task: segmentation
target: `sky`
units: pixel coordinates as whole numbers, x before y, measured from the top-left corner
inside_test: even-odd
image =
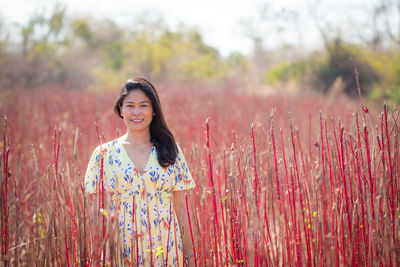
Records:
[[[320,37],[314,21],[309,14],[315,11],[309,3],[318,3],[318,9],[320,16],[333,21],[345,21],[350,16],[357,16],[357,12],[371,4],[374,0],[286,0],[281,2],[270,0],[200,0],[196,1],[184,0],[98,0],[94,1],[84,0],[0,0],[0,16],[8,22],[26,23],[33,12],[38,11],[50,12],[58,2],[67,8],[67,16],[80,16],[89,15],[95,18],[108,18],[119,24],[132,25],[135,18],[145,13],[155,17],[160,16],[171,29],[182,23],[188,26],[194,26],[200,31],[206,44],[216,47],[222,55],[228,55],[233,52],[249,53],[253,47],[253,43],[249,36],[257,34],[265,39],[265,45],[271,48],[282,43],[294,43],[304,47],[321,45]],[[293,17],[290,13],[279,17],[270,17],[267,23],[258,23],[262,7],[267,7],[267,10],[274,11],[285,9],[297,10],[297,21],[293,23]],[[285,20],[292,23],[286,23],[286,27],[282,34],[279,30],[279,25],[285,25]],[[252,29],[244,25],[253,25]]]

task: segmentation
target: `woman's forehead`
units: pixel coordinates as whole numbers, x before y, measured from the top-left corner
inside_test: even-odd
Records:
[[[151,101],[143,91],[139,89],[135,90],[134,90],[128,93],[129,94],[125,97],[124,102],[141,102],[139,103],[146,102],[151,102]]]

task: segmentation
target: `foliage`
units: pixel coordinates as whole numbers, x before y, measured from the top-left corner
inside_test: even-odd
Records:
[[[0,66],[4,66],[1,76],[1,87],[26,88],[33,88],[49,84],[73,88],[91,87],[99,90],[118,87],[123,79],[133,76],[143,76],[150,77],[156,81],[181,80],[206,80],[229,76],[235,73],[236,66],[232,63],[231,58],[222,58],[216,49],[204,43],[203,39],[197,29],[181,26],[175,30],[169,29],[163,25],[161,20],[154,21],[139,19],[135,22],[134,27],[129,28],[117,25],[113,21],[95,19],[90,17],[66,18],[64,8],[58,5],[50,16],[39,13],[35,14],[26,25],[20,25],[21,44],[13,49],[8,45],[0,58]],[[8,64],[7,58],[12,58],[13,64]],[[7,44],[2,41],[2,48]]]
[[[325,53],[313,53],[304,58],[287,63],[281,63],[265,73],[265,80],[273,83],[279,81],[287,81],[291,80],[302,83],[306,83],[323,92],[327,92],[333,84],[337,78],[341,78],[343,82],[343,89],[346,94],[353,96],[358,95],[355,73],[354,59],[356,62],[361,90],[363,94],[368,94],[376,83],[379,83],[383,78],[379,70],[368,61],[369,52],[361,47],[337,40],[327,44]]]
[[[389,104],[393,105],[400,104],[400,53],[397,51],[392,51],[388,52],[379,52],[371,53],[368,59],[371,65],[372,66],[379,71],[379,72],[384,78],[381,83],[375,84],[375,85],[369,97],[373,100],[379,100],[383,99],[387,100]]]
[[[295,61],[289,62],[282,62],[265,73],[264,78],[265,81],[274,84],[281,81],[287,82],[288,81],[303,82],[306,75],[307,75],[311,72],[310,67],[311,69],[311,63],[306,60],[300,59]]]
[[[354,61],[356,61],[358,76],[362,93],[366,93],[371,90],[372,85],[380,80],[380,76],[378,72],[372,68],[366,60],[361,48],[353,45],[344,43],[338,40],[332,42],[327,45],[327,54],[325,59],[320,66],[315,66],[315,77],[316,87],[321,86],[325,93],[338,77],[341,77],[344,83],[344,92],[353,96],[358,95],[355,74],[355,68]]]
[[[343,83],[343,90],[349,95],[356,96],[357,92],[354,70],[354,54],[357,63],[362,94],[373,99],[385,98],[394,103],[399,103],[400,74],[400,62],[398,49],[379,49],[347,42],[340,38],[325,38],[325,49],[312,52],[305,52],[295,46],[282,47],[272,51],[266,50],[260,36],[253,38],[255,43],[253,56],[235,53],[223,58],[217,49],[205,43],[198,29],[181,25],[173,30],[165,25],[162,19],[152,19],[146,15],[136,17],[132,26],[118,25],[110,20],[87,17],[67,17],[65,7],[57,4],[51,14],[35,13],[25,25],[17,25],[17,31],[5,28],[5,24],[0,22],[0,88],[34,88],[50,85],[67,88],[90,88],[94,90],[105,90],[119,87],[121,82],[132,76],[144,76],[156,81],[208,81],[234,78],[254,84],[267,83],[274,85],[278,82],[292,82],[314,88],[319,91],[328,92],[339,77]],[[20,33],[18,38],[10,40],[8,31]]]

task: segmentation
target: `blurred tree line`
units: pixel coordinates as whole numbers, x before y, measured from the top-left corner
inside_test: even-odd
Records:
[[[100,20],[89,17],[69,19],[66,15],[66,7],[56,6],[51,15],[38,13],[32,16],[27,24],[17,26],[19,41],[11,41],[4,28],[0,37],[0,88],[33,88],[45,86],[58,86],[66,88],[85,88],[93,86],[99,89],[113,88],[131,76],[144,76],[156,81],[168,81],[172,80],[187,81],[198,79],[204,80],[230,77],[245,74],[248,68],[248,63],[241,54],[233,54],[226,58],[221,57],[216,49],[204,43],[201,35],[197,29],[180,26],[178,30],[173,31],[164,26],[162,19],[146,20],[137,20],[131,28],[122,27],[109,20]]]
[[[274,2],[268,1],[264,3],[257,16],[242,22],[246,37],[253,41],[253,52],[248,55],[233,53],[225,57],[221,56],[217,49],[206,44],[197,29],[182,25],[173,31],[167,27],[161,18],[154,18],[145,14],[136,19],[131,27],[118,25],[111,20],[88,17],[66,17],[66,8],[57,4],[51,14],[37,13],[31,16],[28,23],[15,26],[17,38],[10,38],[10,30],[0,21],[0,88],[34,88],[46,86],[56,86],[66,88],[90,88],[103,89],[119,87],[122,81],[131,76],[145,76],[157,81],[181,81],[231,79],[240,79],[252,85],[272,84],[277,86],[287,83],[295,83],[300,88],[313,88],[325,92],[335,89],[354,96],[357,92],[354,68],[354,63],[357,63],[362,93],[376,99],[386,98],[400,104],[400,24],[391,18],[400,16],[400,2],[393,0],[376,0],[374,5],[365,12],[366,22],[351,21],[352,28],[345,25],[333,25],[319,9],[319,1],[308,0],[311,16],[323,41],[323,47],[308,51],[293,44],[282,44],[279,48],[267,49],[265,45],[293,28],[301,40],[304,36],[297,10],[288,8],[274,8]]]
[[[356,65],[362,94],[374,100],[385,99],[394,104],[400,104],[400,0],[371,0],[365,5],[353,5],[354,9],[340,10],[346,19],[339,20],[340,14],[322,7],[322,2],[315,0],[308,0],[308,14],[322,39],[323,48],[305,53],[297,49],[298,53],[289,57],[282,57],[262,73],[261,79],[266,82],[274,84],[285,82],[293,82],[306,88],[311,87],[324,92],[333,91],[341,91],[352,96],[358,95],[355,70]],[[297,10],[290,8],[273,9],[274,5],[270,2],[264,4],[259,15],[257,26],[261,26],[260,21],[267,22],[255,36],[262,36],[271,28],[268,22],[281,19],[280,34],[290,27],[297,27],[299,38],[307,38],[306,31],[298,19],[299,15]],[[277,52],[287,54],[287,47],[283,46]],[[332,21],[328,19],[328,12],[335,14]],[[252,35],[256,32],[253,25]],[[264,40],[263,36],[259,39]]]

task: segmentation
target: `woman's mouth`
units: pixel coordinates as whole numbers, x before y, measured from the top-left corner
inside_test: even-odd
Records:
[[[138,124],[142,122],[144,120],[142,119],[132,119],[131,121],[136,124]]]

